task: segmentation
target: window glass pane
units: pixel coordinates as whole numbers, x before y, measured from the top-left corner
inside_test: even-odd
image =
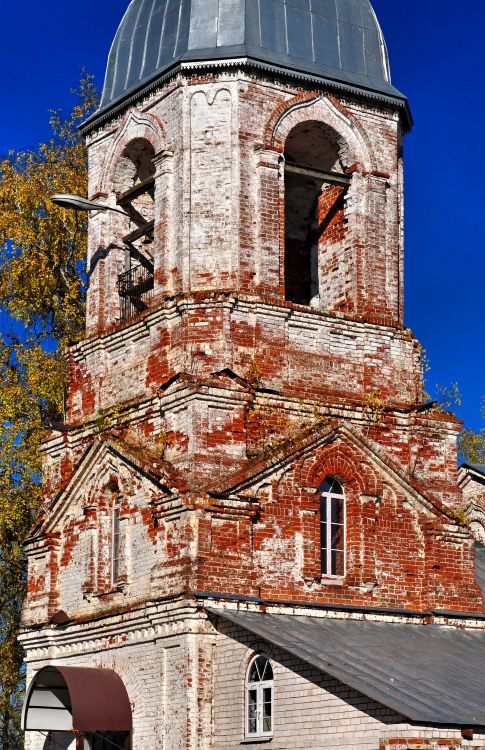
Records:
[[[336,550],[331,550],[331,564],[332,570],[331,574],[337,576],[344,576],[345,572],[344,567],[344,552]]]
[[[252,664],[250,670],[248,678],[248,682],[250,683],[259,682],[260,680],[259,673],[257,665],[257,661],[255,660]]]
[[[343,489],[337,480],[329,477],[322,484],[321,493],[327,492],[329,494],[322,494],[320,507],[321,511],[320,527],[321,531],[321,571],[322,575],[344,576],[345,554],[345,502]],[[330,540],[326,539],[329,531]]]
[[[263,732],[271,732],[272,730],[272,720],[270,716],[268,717],[263,717]]]
[[[266,660],[266,664],[264,674],[264,679],[265,681],[274,679],[273,678],[273,672],[272,668],[271,663],[267,658]]]
[[[328,498],[322,496],[320,506],[320,527],[321,549],[321,575],[328,575],[327,548],[327,518]]]
[[[321,544],[322,548],[326,548],[327,546],[327,525],[326,521],[322,521],[320,525],[321,531]]]
[[[320,488],[320,492],[323,493],[342,495],[344,494],[343,489],[339,482],[335,479],[330,477],[325,479]]]
[[[322,575],[327,575],[328,573],[328,555],[327,550],[326,548],[322,548],[321,555],[321,571]]]
[[[248,674],[247,703],[247,735],[261,736],[271,734],[273,730],[273,721],[272,717],[273,709],[272,703],[273,693],[273,671],[272,664],[266,656],[260,655],[253,659],[250,666]]]
[[[272,729],[272,688],[265,688],[263,691],[263,732],[270,732]]]
[[[269,680],[273,678],[271,665],[268,659],[264,656],[258,656],[253,662],[251,666],[248,678],[248,683],[256,683],[265,680]]]
[[[344,527],[340,525],[332,525],[331,530],[331,548],[334,550],[343,551],[344,547]]]
[[[322,496],[320,506],[320,528],[321,548],[326,550],[327,546],[327,515],[328,499]]]
[[[266,657],[262,656],[258,656],[255,662],[258,671],[259,679],[262,680],[263,678],[264,673],[267,661]]]
[[[248,690],[248,733],[256,733],[257,729],[257,690]]]
[[[119,576],[120,542],[120,522],[121,502],[121,498],[117,498],[113,506],[112,525],[112,547],[111,551],[112,565],[112,584],[117,584]]]
[[[343,514],[344,506],[343,499],[339,498],[331,498],[331,520],[332,524],[343,524],[344,518],[344,512]]]

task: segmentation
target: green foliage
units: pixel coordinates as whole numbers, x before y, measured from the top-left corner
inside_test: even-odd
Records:
[[[462,405],[462,399],[460,390],[457,382],[453,382],[450,386],[436,385],[437,395],[438,393],[437,406],[440,411],[446,412]]]
[[[479,431],[475,431],[471,429],[467,428],[463,430],[459,438],[459,448],[461,461],[468,464],[485,464],[485,426]],[[485,397],[482,406],[482,414],[485,420]]]
[[[52,139],[35,149],[11,153],[0,164],[0,304],[11,322],[11,330],[0,335],[0,662],[0,750],[15,750],[22,747],[19,718],[22,695],[22,651],[16,639],[26,584],[26,566],[23,543],[37,515],[41,502],[39,445],[52,423],[62,418],[67,375],[63,353],[67,345],[80,336],[84,323],[86,224],[74,214],[51,204],[50,197],[55,192],[87,194],[87,163],[85,147],[78,137],[77,125],[94,111],[98,100],[92,77],[84,76],[76,94],[77,102],[70,116],[64,119],[60,112],[51,112]]]
[[[78,95],[79,101],[68,118],[64,120],[59,112],[52,112],[50,121],[53,135],[48,144],[40,144],[37,149],[11,153],[0,165],[0,301],[14,318],[23,324],[30,334],[54,336],[63,346],[66,341],[77,337],[82,329],[84,299],[83,268],[86,251],[86,224],[75,211],[67,211],[52,204],[49,197],[56,193],[86,194],[87,184],[85,147],[78,137],[77,127],[93,110],[97,102],[97,94],[91,77],[87,76],[82,79]]]
[[[468,428],[463,429],[458,438],[459,460],[460,463],[474,464],[485,464],[485,427],[478,431]],[[437,397],[437,409],[441,412],[446,412],[451,411],[462,405],[462,399],[458,383],[454,382],[449,386],[436,385]],[[485,419],[485,397],[482,406],[482,414]]]

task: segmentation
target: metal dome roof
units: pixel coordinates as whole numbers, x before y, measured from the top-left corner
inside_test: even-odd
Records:
[[[117,33],[110,52],[100,110],[111,109],[118,102],[141,90],[179,63],[206,64],[211,61],[242,59],[265,68],[270,67],[306,77],[314,77],[389,96],[403,98],[390,82],[388,55],[381,30],[369,0],[131,0]]]

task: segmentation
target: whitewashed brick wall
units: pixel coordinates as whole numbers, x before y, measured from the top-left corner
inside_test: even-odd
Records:
[[[459,730],[413,725],[390,709],[372,700],[278,648],[271,647],[240,628],[222,622],[218,627],[219,634],[216,645],[214,704],[214,750],[237,750],[244,741],[245,697],[245,681],[247,667],[255,651],[262,651],[272,660],[275,684],[274,737],[269,745],[272,750],[310,750],[348,748],[355,750],[378,750],[380,741],[387,738],[462,739]],[[477,733],[471,745],[485,746],[485,734]]]

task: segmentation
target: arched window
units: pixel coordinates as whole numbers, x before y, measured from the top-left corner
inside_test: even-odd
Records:
[[[118,277],[118,288],[121,304],[121,319],[127,319],[145,310],[149,305],[153,288],[153,255],[152,246],[154,237],[155,195],[155,167],[153,159],[155,155],[154,147],[145,139],[139,138],[130,142],[124,150],[117,166],[115,178],[115,189],[118,206],[127,214],[126,233],[123,239],[125,253],[124,272]]]
[[[345,545],[346,527],[345,498],[343,488],[337,480],[331,477],[324,480],[320,489],[320,517],[321,539],[321,570],[322,576],[339,577],[345,577]]]
[[[111,564],[112,582],[113,586],[119,583],[120,575],[121,544],[120,527],[121,501],[121,497],[117,496],[114,500],[112,510],[112,533],[111,556]]]
[[[338,281],[341,275],[341,247],[345,231],[345,198],[351,178],[346,174],[341,155],[342,145],[336,132],[322,122],[310,121],[299,124],[290,131],[285,146],[285,295],[287,300],[304,305],[317,305],[323,302],[328,309],[341,306],[345,296],[345,288],[341,290],[331,281],[332,273]],[[323,275],[327,283],[322,284]]]
[[[251,737],[258,737],[271,736],[273,732],[274,686],[272,665],[267,657],[263,655],[258,655],[251,662],[248,669],[246,687],[246,736]]]

